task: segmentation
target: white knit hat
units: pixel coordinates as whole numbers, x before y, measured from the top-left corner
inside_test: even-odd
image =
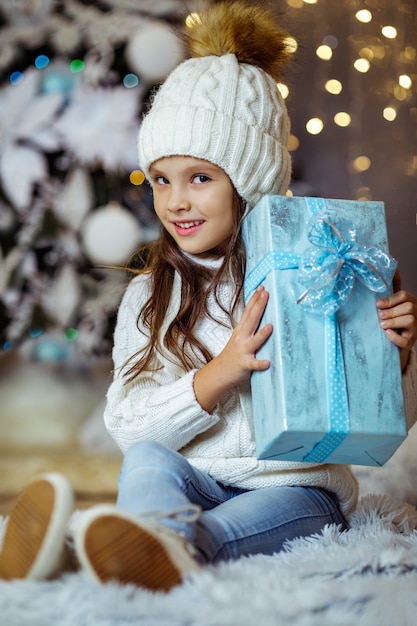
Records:
[[[290,125],[286,108],[276,83],[272,77],[257,65],[239,62],[236,54],[224,54],[219,56],[212,55],[189,59],[180,64],[169,76],[156,95],[150,110],[143,120],[139,134],[138,147],[139,163],[148,179],[150,165],[160,158],[175,155],[190,156],[211,161],[226,172],[240,195],[247,203],[249,211],[265,195],[286,194],[291,174],[291,160],[287,147]]]

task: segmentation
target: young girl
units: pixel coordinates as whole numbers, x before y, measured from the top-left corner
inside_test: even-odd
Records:
[[[159,239],[143,254],[143,268],[128,286],[119,311],[113,351],[115,374],[106,399],[105,425],[125,454],[120,476],[117,506],[100,505],[83,514],[75,533],[75,547],[79,561],[99,581],[114,579],[156,590],[168,590],[203,565],[256,553],[271,554],[280,550],[286,540],[319,532],[327,523],[347,528],[346,519],[356,506],[358,486],[349,466],[257,460],[254,443],[249,382],[252,371],[268,369],[269,362],[256,359],[257,352],[274,330],[261,322],[269,296],[261,286],[243,308],[242,286],[245,268],[245,252],[241,237],[241,220],[265,194],[286,194],[291,168],[287,147],[289,119],[277,86],[286,56],[285,34],[267,11],[238,2],[217,4],[196,19],[187,37],[194,57],[181,64],[162,85],[143,121],[139,137],[139,161],[153,188],[155,210],[162,227]],[[417,298],[401,290],[378,303],[381,325],[401,351],[406,404],[416,407],[417,373],[412,347],[417,338]],[[61,490],[56,483],[44,512],[46,535],[60,525],[51,521]]]

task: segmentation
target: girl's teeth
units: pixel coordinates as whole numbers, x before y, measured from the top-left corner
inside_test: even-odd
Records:
[[[202,222],[188,222],[186,223],[180,223],[176,225],[180,227],[181,228],[190,228],[194,226],[198,225]]]

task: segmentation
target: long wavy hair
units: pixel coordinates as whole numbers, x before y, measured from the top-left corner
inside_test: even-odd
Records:
[[[133,275],[149,273],[151,282],[151,295],[138,315],[137,326],[140,331],[144,328],[149,339],[147,346],[142,350],[131,356],[124,367],[126,382],[130,382],[142,372],[156,370],[155,353],[162,345],[179,361],[185,372],[209,362],[213,357],[209,350],[195,335],[196,324],[204,316],[214,319],[208,305],[208,299],[212,293],[217,303],[229,318],[233,327],[234,315],[242,294],[246,260],[245,250],[241,235],[241,225],[246,204],[234,189],[233,202],[233,232],[227,244],[222,264],[219,269],[213,270],[193,262],[183,253],[169,233],[163,227],[158,239],[140,249],[134,256],[128,270]],[[167,329],[165,335],[161,338],[161,330],[165,320],[172,294],[175,271],[181,277],[181,299],[178,313]],[[219,298],[219,285],[226,279],[235,286],[230,305],[230,310],[226,310]]]

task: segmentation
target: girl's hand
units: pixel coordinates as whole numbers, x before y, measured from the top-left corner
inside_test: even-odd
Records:
[[[377,301],[376,305],[379,310],[380,325],[385,331],[388,337],[400,350],[401,365],[403,372],[407,364],[410,351],[417,340],[417,297],[410,293],[401,289],[401,278],[398,269],[395,274],[393,283],[394,293],[386,298]]]
[[[270,362],[266,360],[258,360],[255,355],[272,333],[272,325],[268,324],[259,330],[259,325],[267,303],[269,295],[261,285],[251,297],[238,324],[234,330],[231,337],[218,358],[224,371],[224,377],[229,379],[231,386],[239,385],[247,381],[255,370],[261,371],[269,368]]]
[[[207,412],[211,412],[224,394],[232,388],[240,385],[248,380],[254,370],[267,370],[271,364],[266,360],[260,360],[256,359],[256,353],[271,335],[273,329],[271,323],[259,329],[260,322],[268,300],[268,294],[261,285],[254,293],[246,306],[241,319],[234,330],[228,342],[220,354],[195,374],[194,381],[194,392],[199,403]]]

